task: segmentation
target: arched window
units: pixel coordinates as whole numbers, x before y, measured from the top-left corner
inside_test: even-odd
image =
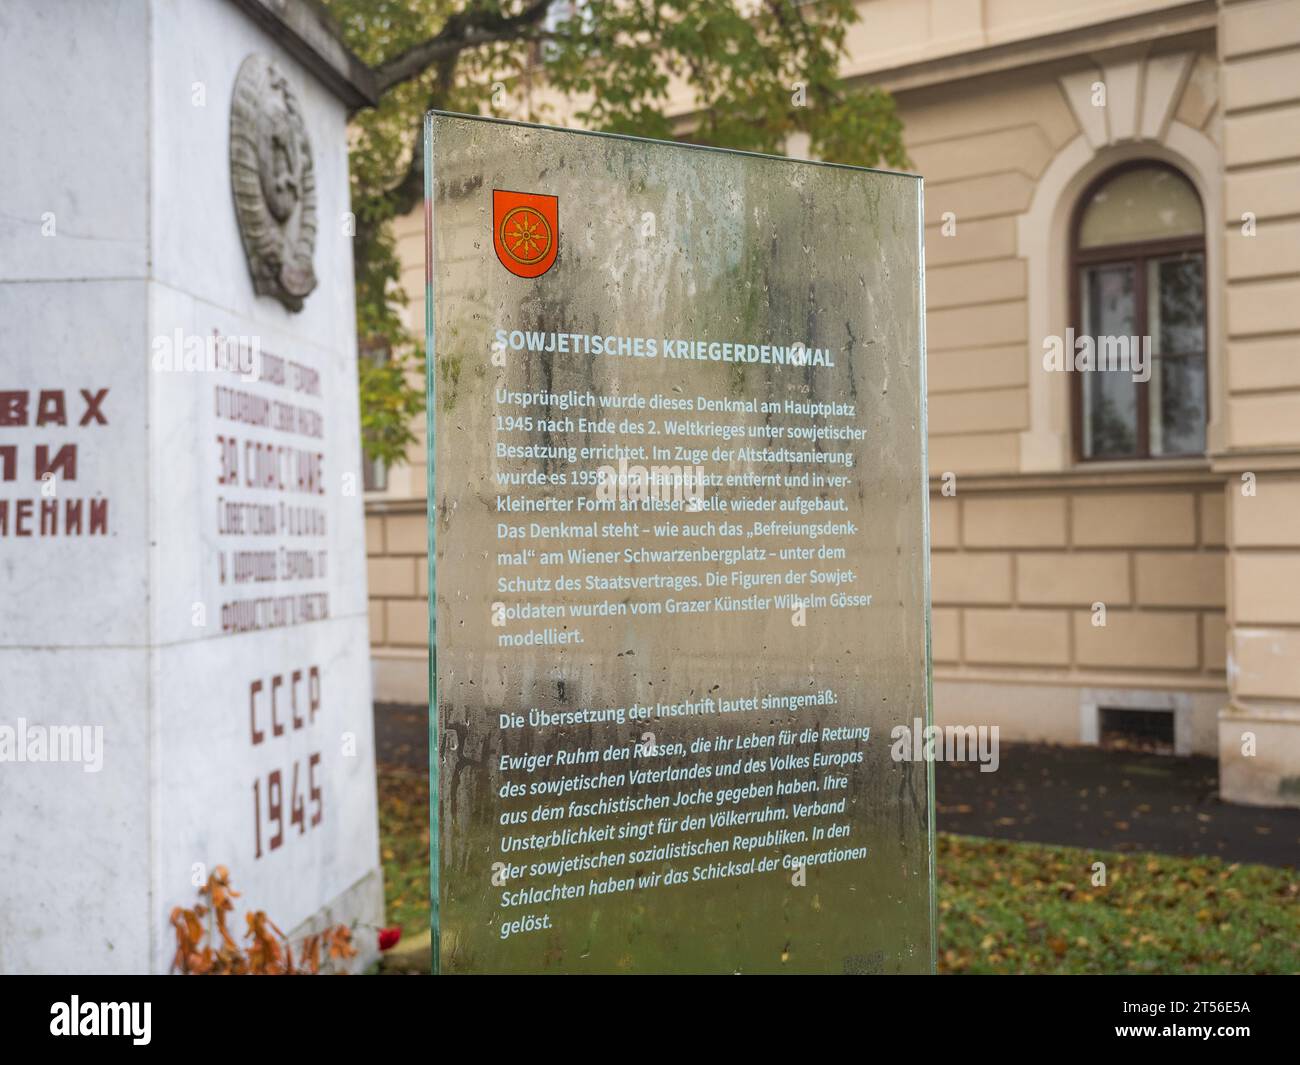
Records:
[[[1090,337],[1095,359],[1075,357],[1074,398],[1076,454],[1083,460],[1140,459],[1204,454],[1207,411],[1204,215],[1197,191],[1181,173],[1159,162],[1141,162],[1110,170],[1084,192],[1073,220],[1073,318],[1078,352],[1085,352]]]

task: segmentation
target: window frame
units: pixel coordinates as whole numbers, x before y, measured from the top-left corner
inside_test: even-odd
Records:
[[[1204,371],[1204,422],[1207,433],[1211,418],[1209,267],[1205,233],[1206,207],[1195,184],[1182,170],[1161,160],[1145,158],[1130,160],[1103,171],[1086,186],[1076,200],[1070,221],[1069,276],[1069,319],[1076,337],[1083,335],[1083,269],[1099,265],[1133,266],[1134,274],[1135,327],[1139,337],[1150,335],[1148,316],[1147,270],[1149,261],[1187,252],[1200,252],[1202,263],[1202,293],[1204,350],[1201,354]],[[1201,209],[1202,229],[1200,235],[1114,244],[1082,249],[1078,241],[1085,211],[1097,191],[1127,171],[1139,169],[1160,169],[1175,175],[1191,188]],[[1084,389],[1086,373],[1071,371],[1070,400],[1073,459],[1077,464],[1176,461],[1203,458],[1208,449],[1197,452],[1153,455],[1150,448],[1150,381],[1136,382],[1137,450],[1132,456],[1088,456],[1084,454]],[[1160,355],[1153,354],[1153,374]]]

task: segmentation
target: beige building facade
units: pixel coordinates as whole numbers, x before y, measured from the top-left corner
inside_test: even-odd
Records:
[[[1004,739],[1096,744],[1112,728],[1146,729],[1176,752],[1218,756],[1224,798],[1263,805],[1300,805],[1300,0],[864,0],[843,74],[883,85],[896,95],[913,166],[925,177],[935,713],[940,724],[997,724]],[[427,699],[426,464],[421,442],[366,501],[376,700],[419,704]],[[413,214],[397,227],[407,292],[423,293],[422,217]],[[1148,351],[1144,362],[1097,368]],[[409,308],[412,324],[425,318],[418,297]]]

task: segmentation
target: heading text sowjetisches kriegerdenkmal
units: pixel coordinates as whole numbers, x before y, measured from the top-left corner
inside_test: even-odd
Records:
[[[602,334],[496,329],[493,349],[509,354],[524,352],[543,354],[653,359],[657,358],[709,362],[766,364],[801,368],[806,366],[833,368],[836,364],[831,350],[797,341],[783,344],[720,341],[698,338],[672,338]]]

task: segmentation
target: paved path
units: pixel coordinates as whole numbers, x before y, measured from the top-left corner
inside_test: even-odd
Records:
[[[374,704],[377,761],[382,765],[407,769],[428,771],[428,717],[426,708],[403,705]]]
[[[974,763],[939,765],[936,776],[937,823],[940,831],[1120,851],[1153,851],[1185,856],[1210,855],[1233,861],[1300,867],[1300,809],[1275,810],[1224,804],[1217,799],[1217,761],[1207,758],[1181,758],[1076,747],[1059,747],[1003,743],[999,771],[983,775]],[[427,771],[427,713],[419,707],[379,705],[375,709],[377,750],[380,763],[418,771]]]
[[[1231,861],[1295,867],[1300,864],[1300,809],[1270,809],[1221,803],[1218,798],[1217,760],[1203,757],[1189,758],[1106,750],[1093,747],[1066,747],[1002,743],[999,771],[982,775],[976,763],[939,764],[936,775],[937,824],[940,831],[1120,851],[1151,851],[1184,856],[1210,855]]]

